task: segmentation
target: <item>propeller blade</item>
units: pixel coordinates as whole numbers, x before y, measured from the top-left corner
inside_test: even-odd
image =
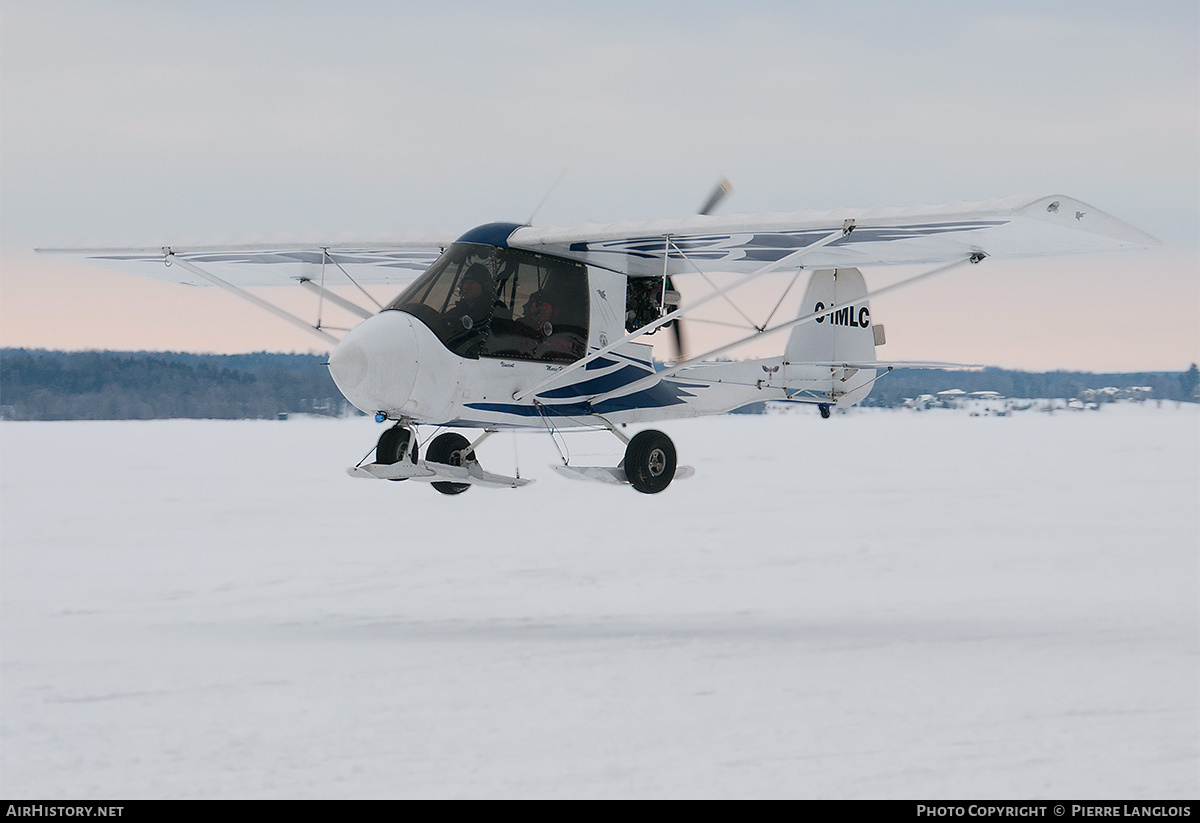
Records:
[[[708,199],[698,212],[701,215],[708,215],[712,213],[720,202],[732,189],[732,185],[726,178],[722,177]]]
[[[680,362],[686,360],[685,349],[685,344],[682,325],[678,317],[673,323],[673,330],[677,358]]]
[[[677,359],[682,361],[685,357],[685,352],[683,331],[682,324],[682,316],[674,320],[671,324]],[[678,293],[675,289],[671,276],[668,275],[665,282],[666,293],[674,295],[672,303],[676,307],[680,301]]]
[[[722,176],[707,200],[697,213],[701,215],[708,215],[712,213],[723,199],[732,191],[732,183]],[[678,357],[681,361],[685,359],[685,343],[681,318],[677,318],[672,325],[676,351]]]

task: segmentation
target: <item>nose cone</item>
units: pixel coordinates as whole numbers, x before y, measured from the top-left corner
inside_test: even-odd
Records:
[[[339,389],[352,404],[366,413],[382,411],[397,415],[406,413],[417,377],[418,341],[411,316],[397,311],[385,311],[366,320],[348,333],[333,351],[329,363],[330,373]]]

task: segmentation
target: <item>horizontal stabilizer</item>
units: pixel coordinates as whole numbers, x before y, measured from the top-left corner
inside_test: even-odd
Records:
[[[788,366],[809,367],[816,367],[893,370],[898,369],[934,369],[975,371],[982,370],[986,366],[975,364],[963,364],[928,361],[890,361],[864,360],[862,361],[811,361],[805,362],[789,361]]]

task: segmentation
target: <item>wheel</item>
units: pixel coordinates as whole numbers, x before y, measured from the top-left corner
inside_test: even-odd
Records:
[[[454,466],[462,466],[474,458],[474,454],[468,451],[470,443],[466,438],[457,433],[447,432],[434,439],[429,445],[426,452],[426,461]],[[470,488],[470,484],[440,481],[431,484],[435,490],[443,494],[450,495],[461,494]]]
[[[661,432],[654,430],[646,430],[635,435],[629,443],[625,452],[624,469],[628,479],[637,491],[647,494],[654,494],[666,489],[673,479],[676,471],[676,452],[671,439]]]
[[[400,461],[407,445],[413,437],[412,430],[401,426],[394,426],[383,433],[378,442],[376,449],[376,463],[389,465]],[[409,455],[409,460],[415,465],[418,460],[419,446],[414,440]],[[402,481],[408,478],[389,478],[396,481]]]
[[[823,419],[828,419],[830,416],[830,408],[828,404],[818,404],[820,414]]]

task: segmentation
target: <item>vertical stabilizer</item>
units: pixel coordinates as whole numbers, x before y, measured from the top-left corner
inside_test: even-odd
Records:
[[[875,370],[861,368],[861,364],[874,362],[876,336],[871,317],[864,278],[858,268],[819,269],[813,272],[799,311],[802,315],[832,307],[831,311],[814,321],[796,326],[792,331],[785,350],[785,366],[791,376],[809,378],[819,372],[822,376],[812,391],[825,395],[839,406],[849,406],[867,397],[875,375]],[[804,379],[806,385],[813,386],[811,379]],[[809,364],[830,364],[817,367]]]

